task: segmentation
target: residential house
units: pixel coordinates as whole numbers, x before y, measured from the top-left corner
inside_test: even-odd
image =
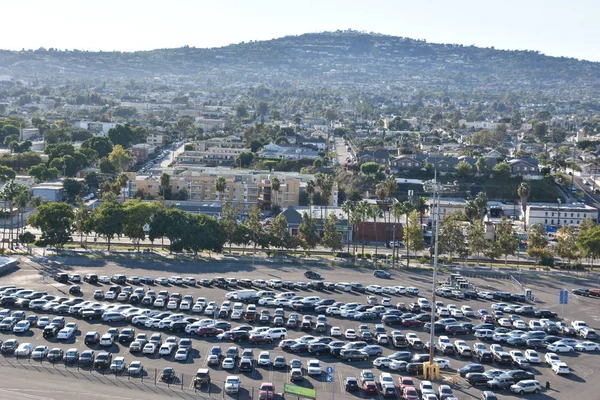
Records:
[[[301,224],[303,215],[305,212],[315,219],[320,236],[323,237],[324,222],[330,214],[335,214],[337,218],[337,230],[342,233],[342,241],[345,242],[352,241],[353,235],[352,227],[349,223],[347,214],[339,207],[333,206],[329,207],[311,206],[309,207],[291,206],[285,208],[282,212],[286,219],[290,235],[294,236],[298,236],[298,230]]]
[[[313,149],[308,148],[295,145],[288,145],[271,143],[266,145],[260,153],[259,151],[259,156],[269,159],[283,159],[288,160],[313,159],[319,158],[318,151]]]
[[[455,172],[455,168],[459,161],[458,158],[454,157],[432,156],[427,156],[426,163],[432,164],[440,172],[444,173],[451,172]]]
[[[581,203],[564,204],[548,203],[532,203],[527,205],[525,213],[525,219],[527,226],[531,226],[536,223],[542,223],[546,225],[555,227],[568,226],[578,227],[585,218],[591,218],[596,222],[598,219],[598,209],[594,207]]]
[[[316,137],[302,137],[300,140],[301,144],[302,144],[308,147],[313,147],[317,149],[318,150],[325,150],[327,146],[327,140],[326,138]]]
[[[507,161],[511,168],[511,175],[516,176],[520,175],[527,179],[541,179],[542,177],[539,168],[537,159],[533,158],[518,158]]]
[[[393,172],[401,171],[421,170],[424,166],[426,158],[427,160],[427,155],[423,154],[411,154],[407,155],[401,155],[396,157],[391,160],[390,165]]]
[[[377,149],[373,150],[365,150],[358,152],[357,157],[359,164],[370,162],[374,162],[380,165],[389,166],[391,161],[392,157],[396,156],[398,150],[382,149]]]

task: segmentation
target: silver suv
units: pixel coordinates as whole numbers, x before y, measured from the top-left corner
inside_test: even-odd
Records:
[[[541,390],[541,386],[539,382],[535,380],[524,380],[510,386],[510,390],[514,393],[520,394],[521,395],[525,393],[539,393]]]

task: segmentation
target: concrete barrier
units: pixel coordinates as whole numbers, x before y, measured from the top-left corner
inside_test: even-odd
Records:
[[[5,274],[15,269],[16,269],[18,263],[18,259],[10,257],[0,257],[0,276]]]

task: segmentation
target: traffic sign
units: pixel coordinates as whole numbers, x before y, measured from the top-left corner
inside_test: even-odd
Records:
[[[330,366],[326,367],[326,373],[329,374],[333,374],[334,372],[334,368],[333,366]]]
[[[332,374],[327,374],[326,377],[326,382],[333,382],[334,380],[334,378]]]
[[[566,290],[561,290],[559,293],[559,304],[568,304],[568,293],[570,293]]]

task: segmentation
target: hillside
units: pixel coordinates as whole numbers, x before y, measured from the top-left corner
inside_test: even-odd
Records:
[[[585,96],[590,91],[598,89],[600,80],[600,63],[545,56],[535,51],[503,51],[490,48],[445,44],[436,44],[400,37],[344,31],[290,36],[271,40],[237,44],[219,48],[201,49],[187,47],[130,53],[40,50],[30,51],[0,51],[0,76],[38,80],[55,79],[66,80],[141,79],[159,76],[183,76],[222,85],[253,84],[281,82],[308,85],[354,85],[359,88],[364,85],[392,85],[400,88],[424,85],[429,88],[495,91],[516,89],[560,92],[563,96],[574,95]]]

